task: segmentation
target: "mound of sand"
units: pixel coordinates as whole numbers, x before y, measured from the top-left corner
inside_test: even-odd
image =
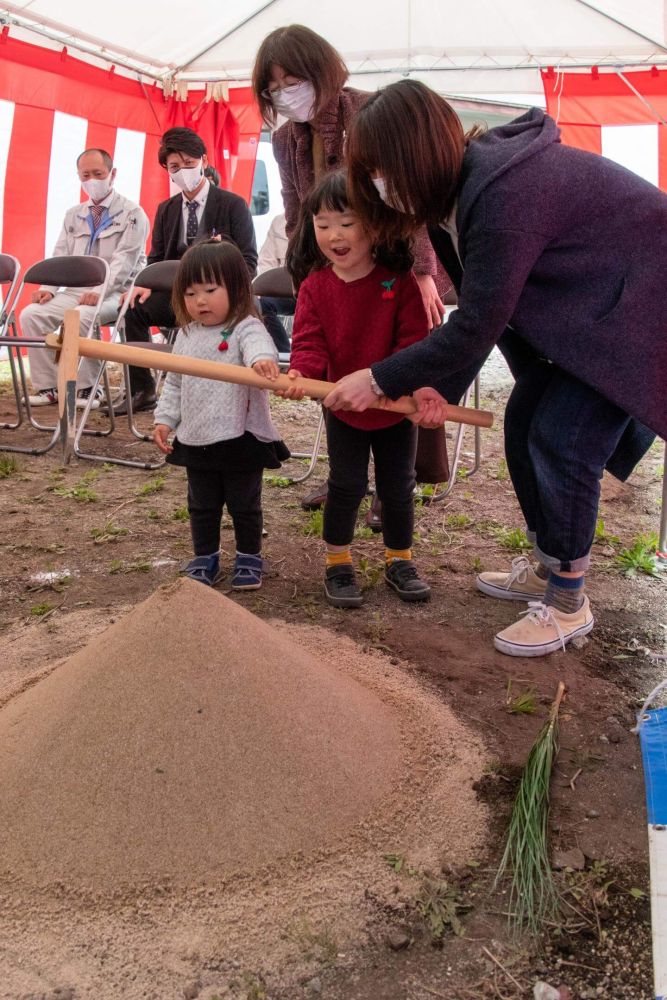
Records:
[[[370,813],[390,791],[401,753],[398,717],[376,694],[216,592],[187,580],[162,589],[0,710],[0,867],[36,885],[63,879],[69,884],[104,886],[165,878],[191,884],[205,875],[249,871],[288,855],[322,847]]]

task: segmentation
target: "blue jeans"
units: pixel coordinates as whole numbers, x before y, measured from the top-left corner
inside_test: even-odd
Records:
[[[509,473],[527,525],[529,539],[534,542],[536,558],[555,572],[580,572],[588,568],[597,519],[602,474],[630,422],[630,417],[592,388],[532,352],[516,364],[516,358],[509,359],[516,381],[505,411],[505,447]]]

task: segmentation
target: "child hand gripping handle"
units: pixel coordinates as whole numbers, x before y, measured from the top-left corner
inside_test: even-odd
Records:
[[[169,436],[172,432],[172,428],[168,425],[164,424],[156,424],[153,431],[153,441],[158,448],[163,454],[168,455],[173,452],[173,447],[168,441]]]

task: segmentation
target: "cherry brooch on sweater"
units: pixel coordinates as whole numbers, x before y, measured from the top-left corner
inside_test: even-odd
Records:
[[[383,288],[382,297],[383,300],[390,300],[395,298],[395,293],[393,289],[393,286],[397,278],[392,278],[392,279],[380,282]]]
[[[223,330],[220,335],[222,339],[218,347],[218,351],[226,351],[229,347],[228,340],[231,335],[232,331]]]

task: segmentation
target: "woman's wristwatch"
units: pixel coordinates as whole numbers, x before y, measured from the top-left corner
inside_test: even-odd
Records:
[[[369,368],[368,371],[370,384],[370,388],[376,396],[381,397],[385,395],[384,391],[380,387],[376,381],[372,372],[372,369]]]

